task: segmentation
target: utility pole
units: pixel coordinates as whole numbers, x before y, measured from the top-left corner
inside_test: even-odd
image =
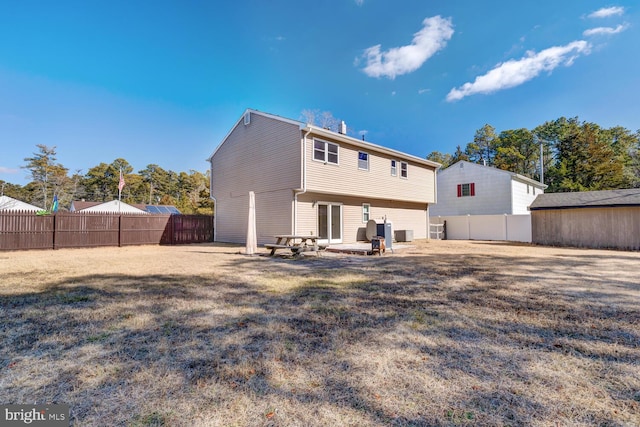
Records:
[[[543,142],[544,141],[540,140],[540,181],[543,185],[544,183],[544,171],[543,146]]]

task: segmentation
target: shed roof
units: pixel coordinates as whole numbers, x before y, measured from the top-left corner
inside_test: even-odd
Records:
[[[577,192],[553,193],[539,194],[529,208],[532,211],[536,210],[578,208],[609,207],[636,206],[640,206],[640,188],[635,189],[626,189],[599,191]]]

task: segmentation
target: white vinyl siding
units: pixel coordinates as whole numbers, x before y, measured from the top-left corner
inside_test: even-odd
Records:
[[[307,174],[306,187],[307,191],[332,194],[343,194],[349,196],[361,197],[366,200],[368,198],[427,203],[435,203],[435,167],[410,160],[402,161],[412,168],[410,172],[411,176],[404,180],[390,174],[390,167],[392,159],[396,161],[396,169],[401,161],[386,154],[367,149],[369,168],[369,173],[364,173],[355,166],[358,162],[358,154],[363,151],[361,147],[351,145],[340,140],[338,167],[318,161],[314,161],[314,144],[317,139],[310,137],[307,139],[306,152],[307,157],[306,168]],[[361,212],[358,208],[358,221],[361,221]]]
[[[299,223],[298,233],[304,234],[310,232],[314,235],[318,235],[317,224],[317,207],[319,202],[342,204],[342,243],[352,243],[366,240],[366,224],[362,223],[363,203],[370,204],[370,218],[382,222],[382,218],[386,217],[393,223],[393,230],[412,230],[414,234],[414,239],[427,239],[427,230],[428,218],[427,205],[422,203],[409,203],[396,201],[367,199],[356,197],[310,193],[306,193],[299,196],[298,201]]]
[[[529,214],[528,207],[537,195],[544,192],[540,187],[535,187],[533,182],[516,178],[509,172],[468,162],[464,162],[449,167],[438,173],[438,203],[430,207],[431,216],[485,215],[504,214]],[[527,194],[527,186],[536,188],[536,196],[531,190]],[[463,184],[468,184],[467,189]]]
[[[258,243],[274,243],[273,234],[291,234],[293,221],[293,195],[291,189],[300,187],[301,171],[300,131],[298,126],[263,116],[259,114],[251,113],[251,125],[245,126],[243,116],[216,151],[211,160],[211,193],[216,199],[216,241],[227,242],[244,243],[246,239],[248,203],[248,193],[253,190],[256,195],[256,215],[258,238]]]

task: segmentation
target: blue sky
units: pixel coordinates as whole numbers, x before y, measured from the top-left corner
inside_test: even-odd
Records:
[[[21,185],[28,182],[24,159],[32,155],[38,143],[57,147],[58,161],[72,172],[125,157],[137,171],[152,163],[174,171],[207,170],[207,158],[247,107],[299,120],[304,109],[330,112],[346,122],[352,136],[366,135],[366,140],[422,157],[435,150],[449,153],[473,140],[474,132],[488,122],[499,130],[533,127],[562,116],[595,122],[606,127],[620,125],[634,131],[640,128],[640,7],[637,1],[545,0],[515,2],[511,0],[403,1],[368,0],[264,1],[20,1],[0,0],[0,179]]]

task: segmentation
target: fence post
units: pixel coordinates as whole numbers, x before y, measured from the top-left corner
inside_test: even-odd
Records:
[[[123,245],[121,244],[122,238],[122,215],[118,215],[118,247],[120,247]]]
[[[443,223],[443,231],[442,229],[443,236],[443,240],[447,240],[446,227],[446,220],[444,220]]]
[[[175,233],[175,223],[177,219],[173,214],[169,216],[170,228],[169,226],[170,234],[170,243],[171,245],[175,245],[176,238]]]
[[[53,216],[53,230],[52,243],[52,247],[55,251],[56,247],[56,240],[57,228],[56,223],[57,213],[54,213]]]
[[[505,241],[509,241],[508,234],[508,216],[505,212],[504,217],[504,233]]]

